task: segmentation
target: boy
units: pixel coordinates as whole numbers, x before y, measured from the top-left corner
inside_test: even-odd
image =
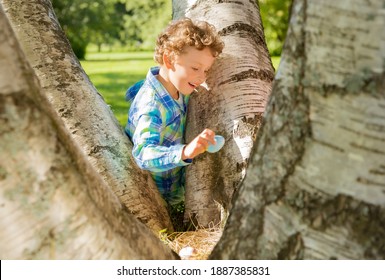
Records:
[[[206,80],[206,74],[223,48],[223,43],[212,25],[202,21],[194,22],[190,19],[186,18],[171,23],[157,38],[154,58],[159,65],[150,69],[145,80],[137,83],[126,92],[126,99],[130,104],[128,121],[125,130],[134,145],[132,153],[136,162],[141,169],[149,170],[161,194],[171,209],[184,202],[184,167],[191,164],[193,158],[205,151],[210,143],[215,144],[213,131],[206,129],[187,145],[184,141],[186,114],[189,95]]]

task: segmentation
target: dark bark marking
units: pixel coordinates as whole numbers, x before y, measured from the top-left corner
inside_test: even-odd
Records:
[[[344,153],[345,151],[345,150],[339,147],[327,142],[316,139],[313,138],[313,141],[321,145],[325,146],[334,150],[340,152]]]
[[[231,3],[240,5],[244,5],[244,3],[240,1],[223,0],[218,0],[218,4],[227,3]]]
[[[58,112],[61,118],[69,118],[73,117],[73,111],[71,109],[67,109],[63,108],[61,110],[60,108]]]
[[[385,175],[385,166],[381,165],[376,169],[373,169],[369,170],[369,173],[376,175]]]
[[[108,146],[97,145],[93,147],[88,154],[90,156],[91,156],[95,154],[97,154],[104,150],[108,151],[113,154],[116,154],[115,150],[112,148],[114,147]]]
[[[226,36],[238,33],[241,38],[244,38],[251,39],[258,47],[263,46],[268,53],[266,43],[264,38],[264,34],[261,33],[263,32],[258,32],[258,30],[252,26],[248,24],[238,22],[228,26],[224,28],[218,32],[220,36]]]
[[[350,145],[351,146],[358,149],[367,151],[368,152],[375,153],[377,156],[377,154],[381,154],[385,155],[385,152],[381,150],[376,149],[357,144],[353,142],[351,142]]]
[[[359,177],[355,180],[358,182],[363,184],[368,185],[376,186],[385,187],[385,183],[376,182],[368,179],[367,178]]]
[[[227,0],[218,0],[218,4],[227,3],[239,4],[240,5],[245,5],[245,3],[241,1]],[[253,0],[249,0],[249,3],[256,7],[258,7],[257,1]]]
[[[367,123],[365,126],[368,130],[382,133],[385,133],[385,125],[373,123]]]
[[[249,69],[233,75],[228,79],[220,83],[219,86],[225,84],[230,83],[234,83],[248,79],[256,79],[264,81],[272,82],[274,78],[274,73],[270,71],[267,71],[263,69],[257,71],[253,69]]]
[[[242,138],[245,136],[250,135],[255,142],[257,134],[262,124],[263,118],[263,113],[256,113],[253,118],[244,116],[239,120],[243,123],[238,124],[233,130],[233,134],[234,136],[238,136]]]
[[[5,180],[7,178],[8,174],[7,170],[3,167],[0,165],[0,181]]]
[[[360,136],[371,139],[376,140],[383,142],[385,142],[385,139],[380,137],[376,137],[376,136],[364,133],[363,133],[360,131],[354,130],[348,127],[341,125],[342,126],[338,126],[342,129],[348,131],[357,135]],[[372,130],[377,131],[379,130],[372,129]]]
[[[294,186],[287,190],[287,193],[283,199],[283,201],[293,208],[295,212],[300,213],[301,219],[310,227],[322,232],[332,226],[340,226],[350,229],[349,232],[352,241],[357,243],[368,249],[364,252],[364,257],[368,259],[383,259],[385,256],[385,239],[382,237],[385,236],[385,210],[378,206],[363,202],[346,195],[338,195],[334,197],[319,191],[312,193],[303,190],[299,190]],[[301,201],[301,205],[297,205],[296,201]]]
[[[302,237],[300,233],[296,233],[289,237],[285,245],[280,251],[278,254],[278,259],[294,260],[303,259],[304,251],[304,243]]]

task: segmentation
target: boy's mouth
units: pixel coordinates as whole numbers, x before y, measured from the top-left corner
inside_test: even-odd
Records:
[[[197,86],[196,85],[189,82],[188,85],[189,83],[190,87],[192,87],[194,90]]]

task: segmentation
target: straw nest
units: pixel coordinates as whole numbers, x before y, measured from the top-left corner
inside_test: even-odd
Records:
[[[162,241],[166,243],[173,251],[180,255],[181,259],[196,260],[206,260],[219,240],[222,234],[222,228],[219,226],[214,226],[207,228],[196,228],[195,231],[177,232],[172,233],[168,234],[164,232],[159,234]]]

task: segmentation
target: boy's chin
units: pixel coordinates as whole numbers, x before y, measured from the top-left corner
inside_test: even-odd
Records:
[[[194,90],[192,90],[189,92],[179,92],[182,93],[184,95],[189,95],[197,91],[196,90],[195,88]]]

